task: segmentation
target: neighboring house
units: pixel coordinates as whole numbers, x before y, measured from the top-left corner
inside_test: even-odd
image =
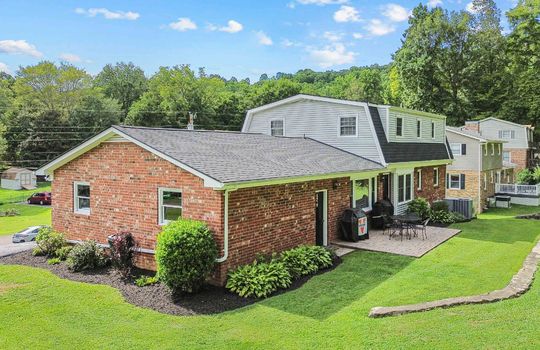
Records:
[[[339,236],[338,224],[344,209],[349,207],[351,199],[351,179],[380,172],[383,167],[378,163],[308,138],[289,138],[229,132],[115,126],[99,134],[41,168],[37,173],[49,175],[52,180],[52,226],[73,241],[93,240],[106,245],[108,235],[124,232],[132,232],[139,247],[137,265],[146,268],[155,269],[154,250],[157,236],[163,224],[180,217],[201,220],[207,223],[213,233],[219,248],[220,256],[214,277],[215,283],[224,284],[228,270],[240,265],[252,262],[258,254],[271,254],[303,244],[326,245]]]
[[[531,167],[536,165],[534,157],[535,149],[533,137],[534,137],[534,127],[527,125],[523,125],[492,117],[477,121],[466,121],[464,128],[471,131],[476,132],[486,139],[494,140],[497,139],[505,141],[503,145],[503,158],[505,162],[516,164],[516,172],[526,168]]]
[[[445,195],[445,181],[446,165],[452,161],[450,152],[447,147],[445,132],[446,120],[444,116],[390,106],[372,104],[306,95],[298,95],[256,108],[248,111],[242,131],[246,132],[291,137],[309,137],[354,154],[362,156],[384,165],[384,169],[378,173],[361,175],[355,181],[352,205],[369,211],[376,200],[387,199],[394,203],[395,213],[401,213],[405,211],[409,202],[416,197],[423,197],[431,201],[443,199]]]
[[[11,167],[4,171],[1,176],[1,180],[0,187],[2,188],[14,190],[27,189],[32,189],[36,188],[36,176],[34,172],[30,170],[25,168]]]
[[[500,140],[490,140],[473,131],[459,128],[447,127],[447,136],[454,159],[453,163],[447,167],[447,183],[446,198],[469,198],[473,200],[476,212],[481,213],[487,204],[487,198],[494,196],[496,183],[510,183],[514,180],[513,165],[503,161],[504,142]]]

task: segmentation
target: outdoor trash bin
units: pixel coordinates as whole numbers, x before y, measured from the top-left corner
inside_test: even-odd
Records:
[[[364,240],[369,238],[368,227],[368,222],[366,214],[360,209],[346,209],[342,216],[341,222],[341,226],[342,238],[348,241],[355,241]]]

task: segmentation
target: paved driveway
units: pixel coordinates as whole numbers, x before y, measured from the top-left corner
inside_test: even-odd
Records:
[[[35,242],[16,243],[12,243],[12,235],[2,235],[0,238],[0,257],[1,257],[32,249],[36,246]]]

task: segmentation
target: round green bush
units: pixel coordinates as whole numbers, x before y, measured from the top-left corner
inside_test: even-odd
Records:
[[[95,241],[85,241],[85,242],[75,245],[70,251],[67,257],[66,263],[68,268],[69,269],[75,272],[86,270],[90,270],[103,267],[107,265],[109,261],[104,249],[98,245]]]
[[[44,227],[39,230],[35,240],[42,253],[50,257],[55,257],[56,250],[58,250],[67,244],[63,234],[55,231],[48,227]]]
[[[167,224],[157,238],[156,259],[159,279],[175,292],[185,292],[192,293],[198,291],[214,268],[218,252],[216,244],[210,231],[205,223],[198,221],[186,219],[181,219]]]
[[[423,219],[429,217],[430,212],[430,208],[429,204],[425,198],[419,197],[418,197],[409,202],[407,210],[410,213],[414,213],[421,217]]]

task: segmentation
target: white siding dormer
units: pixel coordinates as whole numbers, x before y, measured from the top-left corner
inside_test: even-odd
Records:
[[[442,116],[434,115],[427,113],[398,109],[394,107],[390,107],[389,115],[387,136],[390,142],[408,142],[445,143],[445,118]],[[402,131],[400,136],[397,129],[399,118],[402,122]],[[418,135],[418,130],[421,133]]]

